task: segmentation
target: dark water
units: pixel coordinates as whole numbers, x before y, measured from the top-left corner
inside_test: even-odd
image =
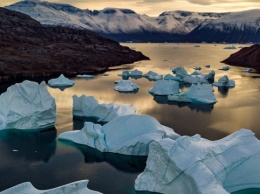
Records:
[[[37,189],[47,189],[83,179],[90,179],[89,188],[108,194],[135,194],[134,183],[136,177],[143,171],[147,157],[134,157],[115,154],[104,154],[88,147],[76,145],[70,142],[57,140],[56,136],[65,131],[80,129],[83,125],[83,121],[72,117],[72,95],[92,95],[102,103],[130,103],[136,106],[139,114],[147,114],[153,116],[162,124],[172,128],[181,135],[189,135],[200,134],[205,138],[212,140],[220,139],[242,128],[251,129],[260,139],[260,122],[259,118],[260,112],[260,75],[256,73],[241,73],[242,68],[233,67],[228,71],[216,70],[225,65],[219,62],[237,50],[224,50],[225,45],[210,45],[204,44],[199,47],[195,47],[191,44],[123,44],[142,52],[151,58],[151,60],[123,66],[127,69],[137,68],[145,73],[151,70],[164,75],[171,73],[170,67],[184,66],[191,74],[194,66],[202,66],[201,72],[206,73],[214,69],[216,73],[216,80],[225,75],[236,82],[236,87],[232,89],[219,89],[214,87],[216,97],[218,101],[215,105],[178,104],[168,103],[166,97],[153,97],[147,91],[153,86],[153,82],[144,78],[133,80],[140,85],[139,93],[131,94],[119,93],[113,90],[115,80],[122,79],[117,76],[122,70],[109,71],[109,77],[98,75],[93,79],[73,79],[77,83],[73,87],[63,90],[49,88],[50,93],[56,98],[58,118],[54,129],[42,132],[0,131],[0,191],[29,180]],[[260,193],[259,190],[250,190],[237,192],[237,194],[254,193]],[[208,64],[212,66],[208,69],[203,67]]]

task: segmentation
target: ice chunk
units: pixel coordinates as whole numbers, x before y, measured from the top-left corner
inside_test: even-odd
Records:
[[[136,69],[130,72],[130,74],[131,78],[133,76],[142,76],[143,73],[141,73],[143,72]]]
[[[204,83],[208,83],[204,78],[204,76],[200,75],[187,75],[189,76],[185,76],[183,79],[184,82],[187,83],[194,84],[199,83],[203,84]]]
[[[225,49],[236,49],[236,48],[233,44],[232,46],[227,46],[223,48]]]
[[[157,81],[158,80],[162,80],[163,78],[163,76],[156,73],[152,71],[147,72],[149,73],[143,75],[143,77],[145,77],[149,79],[150,80]]]
[[[120,74],[118,74],[118,76],[127,77],[131,76],[130,75],[130,72],[128,71],[124,71]]]
[[[89,96],[87,97],[84,95],[78,97],[75,95],[73,97],[73,114],[74,116],[83,117],[94,117],[98,119],[98,122],[108,122],[115,118],[119,116],[136,113],[137,109],[131,104],[111,104],[113,103],[107,104],[99,104],[99,103],[93,96]]]
[[[174,74],[175,72],[176,76],[178,76],[182,78],[186,77],[188,74],[186,70],[181,66],[179,66],[179,67],[171,69]]]
[[[81,78],[95,78],[95,76],[94,75],[90,75],[85,74],[81,75],[76,75],[76,77]]]
[[[158,142],[152,142],[149,147],[149,153],[146,168],[143,173],[139,175],[135,182],[135,189],[139,191],[145,191],[156,192],[166,194],[178,193],[215,194],[228,194],[240,190],[250,188],[260,188],[260,141],[256,139],[253,133],[248,130],[243,129],[217,141],[211,141],[202,138],[198,135],[191,137],[183,136],[175,140],[167,139],[163,139]]]
[[[154,140],[159,140],[163,138],[167,138],[175,139],[179,137],[172,129],[162,125],[155,119],[147,115],[142,115],[132,114],[118,117],[103,126],[89,122],[86,122],[82,130],[75,131],[65,132],[59,135],[58,139],[63,139],[72,141],[79,144],[83,144],[93,148],[95,148],[102,152],[110,152],[128,155],[146,156],[148,153],[149,143]]]
[[[116,83],[117,85],[113,88],[117,91],[124,92],[131,92],[135,91],[139,89],[139,85],[129,80],[121,80]]]
[[[204,67],[209,68],[210,68],[210,65],[207,65]]]
[[[203,74],[197,71],[193,71],[195,72],[191,73],[191,75],[201,75]]]
[[[223,67],[218,69],[218,70],[222,70],[227,71],[230,69],[230,66],[225,66]]]
[[[158,74],[152,71],[147,72],[149,73],[143,74],[143,77],[147,77],[148,78],[150,76],[154,76],[158,75]]]
[[[47,190],[39,190],[37,189],[29,182],[22,183],[6,190],[1,192],[1,194],[13,194],[17,193],[32,194],[45,194],[49,193],[49,194],[53,193],[58,194],[71,194],[75,193],[80,194],[101,194],[100,192],[94,191],[87,188],[89,180],[81,180],[83,181],[79,181],[71,183],[55,188]]]
[[[179,102],[188,103],[193,102],[185,96],[181,95],[169,95],[168,97],[168,101],[172,101]]]
[[[153,88],[149,90],[149,94],[150,93],[154,95],[163,95],[178,94],[180,91],[179,83],[177,81],[169,80],[160,80],[155,82]]]
[[[247,69],[243,69],[242,72],[252,72],[252,69],[248,68]]]
[[[168,74],[164,76],[164,80],[171,80],[178,81],[182,81],[182,78],[178,77],[179,76],[174,76],[170,74]]]
[[[229,80],[229,78],[225,75],[219,79],[218,82],[214,82],[213,85],[217,87],[235,87],[235,82],[233,80]]]
[[[210,83],[214,82],[215,74],[214,70],[213,69],[210,73],[206,74],[202,74],[202,75],[204,78],[206,80]]]
[[[194,67],[195,70],[201,70],[201,67]]]
[[[109,76],[111,74],[105,73],[104,72],[103,76]]]
[[[51,79],[48,81],[48,85],[51,87],[69,87],[74,85],[74,81],[70,80],[67,78],[62,74],[57,78],[55,79]]]
[[[49,93],[46,87],[46,83],[42,82],[39,84],[35,82],[29,81],[24,81],[24,82],[13,85],[9,87],[5,93],[1,94],[0,99],[0,130],[3,129],[41,129],[48,128],[54,126],[56,119],[56,107],[55,100]]]

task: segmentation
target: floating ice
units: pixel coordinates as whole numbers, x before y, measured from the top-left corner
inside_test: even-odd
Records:
[[[223,67],[218,69],[218,70],[222,70],[227,71],[230,69],[230,66],[225,66]]]
[[[103,76],[109,76],[111,74],[105,73],[104,72]]]
[[[113,88],[117,91],[124,92],[131,92],[135,91],[139,89],[139,85],[129,80],[121,80],[116,83],[117,85]]]
[[[73,97],[73,114],[74,116],[83,117],[93,117],[98,119],[98,122],[108,122],[115,118],[119,116],[136,113],[137,109],[131,104],[99,104],[99,103],[93,96],[89,96],[87,97],[84,95],[78,97],[75,94]]]
[[[143,72],[142,74],[142,71],[140,71],[136,69],[130,72],[130,76],[132,77],[139,76],[137,77],[142,76]]]
[[[81,130],[77,130],[68,132],[61,133],[58,138],[72,141],[76,143],[86,145],[90,147],[95,148],[102,152],[109,152],[122,154],[129,155],[144,156],[148,155],[149,143],[154,140],[158,141],[163,138],[168,138],[175,139],[179,137],[172,129],[162,125],[155,119],[147,115],[140,115],[132,114],[118,117],[103,126],[89,122],[86,122],[84,126]]]
[[[66,185],[51,189],[47,190],[39,190],[37,189],[29,182],[22,183],[6,190],[1,192],[1,194],[13,194],[17,193],[32,194],[48,194],[46,193],[53,194],[71,194],[75,193],[80,194],[101,194],[100,192],[94,191],[87,188],[89,180],[81,180],[83,181],[79,181],[67,184]]]
[[[253,70],[249,68],[246,69],[242,70],[242,72],[251,72]]]
[[[208,83],[204,78],[204,76],[200,75],[187,75],[189,76],[185,76],[183,79],[184,82],[187,83],[194,84],[199,83],[203,84],[204,83]]]
[[[225,49],[236,49],[236,48],[233,44],[232,46],[227,46],[223,48]]]
[[[95,78],[95,76],[94,75],[90,75],[85,74],[81,75],[76,75],[76,77],[81,78]]]
[[[130,75],[130,72],[128,71],[124,71],[120,74],[118,74],[118,76],[127,77],[131,76]]]
[[[225,75],[219,79],[218,82],[214,82],[213,85],[217,87],[235,87],[235,82],[233,80],[229,80],[229,78]]]
[[[150,93],[154,95],[165,95],[178,94],[180,91],[179,83],[177,81],[171,80],[159,80],[155,82],[153,88],[149,90],[149,94]]]
[[[210,68],[210,65],[207,65],[204,67],[209,68]]]
[[[168,74],[164,76],[164,80],[171,80],[178,81],[182,81],[182,78],[178,77],[179,76],[174,76],[170,74]]]
[[[49,93],[46,87],[46,83],[42,82],[39,84],[35,82],[29,81],[24,81],[24,82],[10,86],[5,93],[1,94],[0,99],[0,130],[5,129],[41,129],[48,128],[54,126],[56,119],[56,107],[55,100]]]
[[[49,86],[52,87],[69,87],[74,85],[74,81],[70,80],[67,78],[62,74],[58,77],[59,78],[49,80],[48,83]]]
[[[158,80],[162,80],[163,78],[163,76],[156,73],[152,71],[149,71],[149,72],[143,75],[143,77],[145,77],[149,79],[150,80],[157,81]]]
[[[181,102],[186,103],[188,103],[193,102],[185,96],[181,95],[169,95],[168,97],[168,101]]]
[[[201,67],[194,67],[195,70],[201,70]]]
[[[143,77],[147,77],[148,78],[150,76],[154,76],[158,75],[158,74],[152,71],[147,72],[149,73],[143,74]]]
[[[202,75],[204,78],[206,80],[210,83],[214,82],[215,74],[214,70],[213,69],[210,73],[206,74],[202,74]]]
[[[191,75],[201,75],[203,74],[197,71],[193,71],[195,72],[191,73]]]
[[[200,45],[194,45],[194,47],[200,47]]]
[[[176,76],[178,76],[182,78],[186,77],[188,74],[186,70],[181,66],[179,66],[179,67],[171,69],[174,74],[175,72]]]
[[[139,175],[135,182],[135,189],[139,191],[145,191],[156,192],[165,194],[180,193],[186,194],[190,193],[203,194],[226,194],[245,189],[252,188],[260,188],[260,141],[255,137],[253,132],[243,129],[217,141],[211,141],[201,138],[198,134],[192,137],[182,136],[175,140],[167,139],[163,139],[158,142],[152,142],[149,147],[149,153],[146,168],[143,173]]]

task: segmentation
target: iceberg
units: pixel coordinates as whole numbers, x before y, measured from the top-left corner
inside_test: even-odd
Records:
[[[233,80],[229,80],[229,78],[225,75],[219,79],[218,82],[214,82],[213,85],[217,87],[235,87],[235,82]]]
[[[122,92],[133,92],[139,89],[139,85],[129,80],[119,80],[121,81],[117,81],[116,86],[113,88],[117,91]]]
[[[205,80],[204,76],[200,75],[187,75],[189,76],[185,76],[183,79],[184,82],[186,83],[195,84],[199,83],[203,84],[204,83],[209,83]]]
[[[81,180],[83,181],[79,181],[71,183],[55,188],[47,190],[39,190],[37,189],[29,182],[22,183],[6,190],[1,192],[1,194],[13,194],[17,193],[32,194],[45,194],[49,193],[49,194],[53,193],[58,194],[71,194],[75,193],[80,194],[101,194],[100,192],[94,191],[87,188],[89,180]]]
[[[195,69],[197,72],[197,70],[201,70],[201,67],[196,67],[192,68]]]
[[[230,68],[230,66],[224,66],[224,67],[217,69],[219,70],[228,71]]]
[[[213,69],[210,73],[206,74],[202,74],[202,75],[204,78],[206,80],[210,83],[214,82],[215,75],[215,71]]]
[[[191,75],[201,75],[203,74],[197,71],[193,71],[195,72],[191,73]]]
[[[155,81],[164,79],[163,78],[163,76],[156,73],[152,71],[149,71],[149,72],[143,75],[143,77],[145,77],[150,80]]]
[[[150,76],[154,76],[158,75],[158,74],[152,71],[147,72],[149,73],[143,74],[143,77],[147,77],[148,78]]]
[[[51,87],[69,87],[74,85],[74,81],[70,80],[67,78],[62,74],[57,78],[55,79],[51,79],[48,81],[48,85]]]
[[[123,71],[122,74],[118,74],[118,76],[127,77],[131,76],[130,75],[130,72],[128,71]]]
[[[188,77],[188,74],[186,70],[181,66],[178,66],[180,67],[174,68],[171,69],[174,74],[176,74],[176,76],[178,76],[182,78],[186,77],[187,75]]]
[[[163,138],[175,139],[179,137],[172,129],[162,125],[155,119],[147,115],[141,115],[133,114],[131,115],[126,115],[118,117],[112,120],[108,123],[103,126],[89,122],[85,122],[84,127],[80,130],[76,130],[68,132],[61,133],[58,137],[60,139],[68,140],[78,144],[82,144],[96,149],[102,152],[109,152],[122,154],[126,155],[147,156],[149,148],[149,143],[154,140],[158,141]]]
[[[81,75],[76,75],[76,77],[81,78],[95,78],[95,76],[94,75],[90,75],[85,74]]]
[[[181,95],[169,95],[168,97],[168,101],[180,102],[184,103],[188,103],[193,102],[185,96]]]
[[[138,76],[142,76],[143,73],[141,73],[143,72],[136,69],[130,72],[130,74],[131,78],[133,75],[133,77]]]
[[[171,80],[178,81],[182,81],[182,78],[178,77],[179,76],[174,76],[170,74],[168,74],[164,76],[164,80]]]
[[[145,191],[156,192],[166,194],[179,193],[192,194],[226,194],[245,189],[252,188],[260,188],[260,141],[255,137],[253,131],[242,129],[218,141],[210,141],[197,135],[190,137],[186,136],[182,136],[175,140],[166,138],[161,140],[150,143],[149,148],[149,153],[146,168],[143,173],[138,176],[135,182],[135,189],[138,191]]]
[[[150,93],[154,95],[165,95],[178,94],[180,91],[179,83],[177,81],[171,80],[159,80],[155,82],[153,88],[150,89],[149,92]]]
[[[39,84],[35,82],[29,81],[24,81],[24,82],[13,85],[9,87],[5,93],[1,94],[0,99],[0,130],[5,129],[22,129],[26,130],[31,129],[44,129],[48,128],[53,127],[56,120],[56,108],[55,99],[51,96],[46,87],[46,83],[42,82]]]
[[[252,72],[252,69],[248,68],[247,69],[243,69],[242,72]]]
[[[92,96],[87,96],[83,95],[79,97],[75,95],[73,95],[73,115],[79,117],[93,117],[99,119],[96,121],[101,122],[108,122],[115,118],[119,116],[130,114],[135,114],[137,110],[132,104],[112,104],[114,103],[106,104],[99,104],[99,102]]]
[[[105,73],[104,72],[103,76],[109,76],[111,74]]]
[[[233,44],[232,46],[227,46],[223,48],[225,49],[236,49],[236,48]]]

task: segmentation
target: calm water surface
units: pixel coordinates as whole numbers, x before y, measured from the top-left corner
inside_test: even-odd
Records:
[[[153,82],[144,78],[133,81],[140,85],[139,93],[133,94],[119,93],[113,90],[115,80],[121,79],[117,74],[121,73],[123,69],[109,71],[109,76],[98,75],[93,79],[73,79],[76,84],[71,88],[63,90],[48,88],[50,92],[56,99],[58,118],[54,129],[42,132],[34,132],[0,131],[0,191],[29,180],[37,189],[47,189],[83,179],[90,179],[89,188],[108,194],[135,194],[134,183],[136,177],[143,171],[147,157],[134,157],[115,154],[104,154],[90,148],[55,139],[62,132],[82,128],[83,121],[72,118],[72,95],[92,95],[102,103],[130,103],[136,106],[139,114],[147,114],[153,116],[162,124],[172,128],[181,135],[190,135],[199,134],[203,137],[212,140],[220,139],[242,128],[251,129],[260,139],[260,79],[260,75],[256,73],[242,73],[240,67],[233,67],[228,71],[216,70],[226,65],[219,62],[238,50],[224,50],[225,45],[201,44],[199,48],[191,44],[122,44],[141,51],[152,60],[139,62],[121,67],[125,69],[138,69],[145,73],[151,70],[164,75],[171,73],[170,67],[184,66],[189,73],[194,72],[193,67],[202,66],[201,72],[207,73],[212,70],[216,71],[215,81],[225,75],[236,82],[236,87],[232,89],[219,89],[214,87],[215,95],[218,101],[215,105],[198,105],[168,104],[167,99],[163,97],[153,97],[147,91],[153,86]],[[238,194],[259,193],[259,190],[247,190]],[[203,67],[208,64],[212,66],[208,69]],[[183,86],[183,90],[188,89]]]

